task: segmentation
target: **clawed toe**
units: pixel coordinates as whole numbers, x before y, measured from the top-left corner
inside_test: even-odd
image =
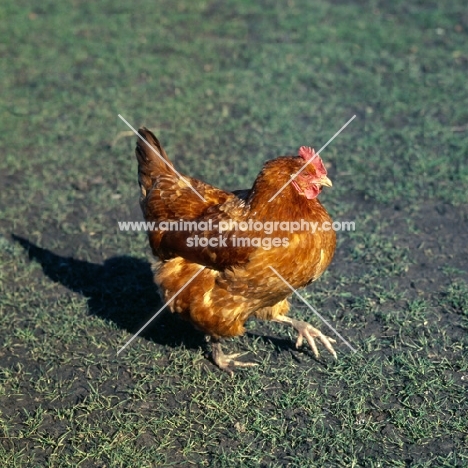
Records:
[[[214,342],[212,346],[212,357],[213,361],[218,367],[232,376],[234,373],[231,367],[252,367],[258,365],[257,363],[241,361],[236,360],[236,358],[247,354],[246,352],[242,353],[235,353],[227,355],[223,353],[219,342]]]
[[[315,339],[318,339],[331,355],[337,360],[337,355],[331,343],[336,343],[336,340],[327,336],[306,322],[293,319],[286,317],[282,317],[277,319],[277,321],[288,323],[294,327],[298,332],[298,337],[296,343],[296,348],[300,348],[305,338],[317,359],[319,357],[319,353]]]
[[[303,321],[298,328],[299,337],[296,343],[296,347],[299,348],[302,344],[304,338],[306,339],[312,350],[314,354],[317,359],[319,356],[319,352],[315,341],[317,338],[336,360],[337,359],[337,355],[332,345],[336,340],[328,337],[321,332],[310,325],[304,322]]]

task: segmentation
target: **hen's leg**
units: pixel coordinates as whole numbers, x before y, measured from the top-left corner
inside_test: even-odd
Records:
[[[236,358],[247,353],[236,353],[228,355],[224,354],[221,348],[221,344],[219,340],[212,338],[212,358],[215,364],[221,369],[227,372],[232,376],[233,372],[230,366],[236,367],[249,367],[257,365],[256,363],[238,361],[234,358]]]
[[[319,358],[319,353],[314,339],[318,339],[331,354],[337,360],[337,355],[331,344],[337,341],[328,337],[306,322],[297,320],[284,316],[276,316],[273,320],[277,322],[286,323],[294,327],[298,332],[298,338],[296,342],[296,348],[298,348],[302,345],[304,337],[306,339],[312,349],[315,356]]]

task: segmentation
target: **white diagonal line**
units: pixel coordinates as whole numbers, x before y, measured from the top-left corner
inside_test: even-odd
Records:
[[[271,266],[268,267],[290,288],[294,294],[295,294],[305,303],[307,307],[319,317],[338,337],[355,353],[358,351],[337,331],[333,326],[329,324],[327,320],[318,313],[289,283],[278,273],[276,269]]]
[[[268,201],[269,203],[276,198],[284,189],[288,185],[306,168],[308,164],[310,164],[315,157],[316,156],[320,155],[321,151],[323,151],[341,132],[356,118],[355,114],[347,123],[343,125],[339,131],[337,131],[319,151],[315,153],[315,156],[308,161],[298,172],[291,176],[290,180],[281,187]]]
[[[195,275],[178,291],[155,313],[151,319],[147,321],[143,327],[135,333],[133,337],[117,352],[117,356],[145,329],[159,314],[162,310],[166,307],[185,289],[206,267],[202,267],[201,269],[197,271]]]
[[[154,151],[157,156],[171,169],[176,173],[179,178],[184,181],[184,182],[202,201],[207,202],[205,198],[181,175],[171,164],[162,157],[160,153],[141,136],[134,127],[129,124],[128,122],[122,115],[118,114],[118,117],[147,145],[150,149]]]

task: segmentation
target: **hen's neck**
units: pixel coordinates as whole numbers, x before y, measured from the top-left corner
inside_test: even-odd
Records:
[[[260,219],[267,219],[271,221],[290,221],[302,219],[306,220],[311,219],[315,220],[318,218],[325,220],[329,219],[328,214],[317,198],[311,199],[307,199],[304,195],[300,195],[294,187],[290,184],[285,187],[278,195],[277,191],[283,186],[278,184],[269,187],[255,184],[251,191],[247,205],[250,209],[251,216]]]

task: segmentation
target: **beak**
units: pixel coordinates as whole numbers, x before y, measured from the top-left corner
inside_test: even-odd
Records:
[[[322,176],[318,181],[319,184],[323,186],[332,187],[332,183],[330,179],[326,176]]]

